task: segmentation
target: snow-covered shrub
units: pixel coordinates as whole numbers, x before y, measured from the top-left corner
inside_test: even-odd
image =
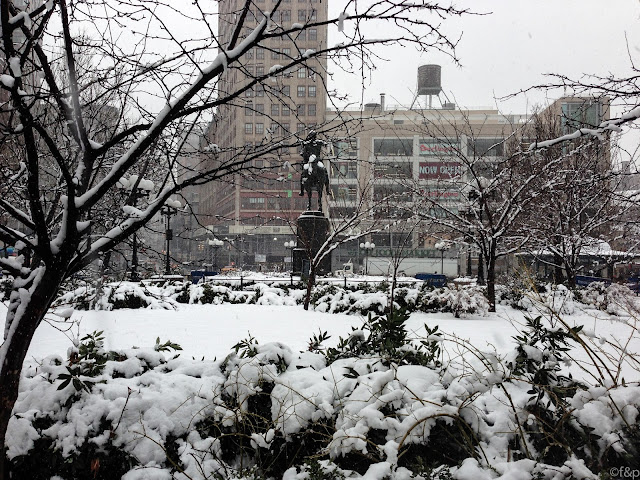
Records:
[[[476,287],[465,287],[457,289],[447,289],[447,305],[454,314],[455,318],[460,318],[461,316],[474,314],[485,315],[488,311],[488,303],[486,298],[482,292]]]
[[[537,278],[526,275],[517,275],[507,275],[503,277],[501,283],[496,286],[496,303],[510,306],[515,309],[522,310],[529,310],[533,304],[531,300],[532,294],[535,295],[535,292],[546,291],[546,285],[539,282]]]
[[[52,307],[72,307],[77,310],[110,310],[126,308],[136,309],[140,308],[161,309],[175,309],[176,303],[173,297],[178,297],[175,292],[181,288],[181,284],[168,286],[148,285],[130,282],[116,282],[102,285],[98,288],[88,283],[71,291],[64,293],[54,300]]]
[[[586,305],[599,310],[605,311],[610,314],[619,316],[622,315],[634,315],[640,312],[640,304],[634,292],[624,285],[616,284],[607,285],[602,282],[593,282],[585,287],[574,291],[577,300]]]
[[[561,314],[574,314],[575,308],[574,295],[572,291],[562,284],[556,285],[548,284],[545,290],[537,294],[535,292],[531,293],[535,300],[541,300],[544,305],[551,311]]]
[[[450,289],[446,287],[431,289],[425,289],[421,290],[416,302],[416,308],[425,312],[452,312],[456,318],[465,315],[470,315],[474,314],[485,315],[488,310],[488,303],[482,291],[479,287],[471,286],[454,289]]]
[[[67,360],[52,356],[25,371],[7,437],[7,455],[10,478],[60,478],[71,480],[92,478],[157,479],[217,478],[306,480],[333,479],[419,480],[542,478],[558,480],[593,479],[620,465],[638,468],[640,389],[636,384],[583,387],[566,374],[564,363],[580,327],[567,332],[539,318],[529,318],[526,329],[516,338],[516,349],[505,358],[467,346],[481,362],[477,365],[439,354],[443,341],[434,326],[423,339],[408,341],[401,309],[392,316],[373,316],[328,354],[309,351],[298,353],[279,343],[260,344],[252,336],[238,343],[233,352],[222,362],[165,357],[163,351],[173,344],[157,340],[155,348],[105,352],[97,334],[84,339]],[[76,377],[87,385],[79,389],[64,376],[74,361],[83,365]]]
[[[13,276],[3,276],[0,280],[0,301],[8,300],[10,294],[12,289],[13,281]]]

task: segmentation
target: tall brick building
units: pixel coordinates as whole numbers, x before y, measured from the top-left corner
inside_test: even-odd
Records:
[[[299,148],[290,146],[251,161],[258,173],[250,175],[235,175],[232,179],[208,184],[200,188],[200,220],[219,238],[226,238],[229,260],[239,266],[281,262],[285,253],[284,242],[294,238],[290,225],[306,207],[305,200],[297,194],[301,158]],[[265,145],[282,141],[290,145],[303,139],[315,125],[323,123],[326,109],[326,66],[324,61],[310,60],[281,75],[270,77],[247,90],[239,97],[217,110],[206,134],[205,143],[220,145],[222,153],[204,162],[206,166],[223,163]],[[300,57],[307,50],[325,47],[327,42],[327,27],[321,24],[327,17],[327,0],[287,0],[272,17],[273,29],[289,29],[296,24],[306,25],[296,36],[270,38],[245,54],[240,64],[226,70],[218,85],[220,97],[245,87],[247,83],[268,73],[273,66],[285,64]],[[244,5],[244,0],[220,1],[218,29],[222,45],[226,45]],[[256,0],[246,19],[245,35],[262,20],[272,6],[271,0]]]

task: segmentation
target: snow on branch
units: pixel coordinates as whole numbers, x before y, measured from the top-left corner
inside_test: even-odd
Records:
[[[566,141],[574,140],[583,136],[592,135],[602,140],[605,132],[621,132],[620,126],[624,124],[636,121],[640,118],[640,106],[638,106],[618,118],[609,120],[602,122],[598,128],[580,128],[572,133],[548,140],[531,144],[527,151],[532,151],[543,148],[547,148]]]

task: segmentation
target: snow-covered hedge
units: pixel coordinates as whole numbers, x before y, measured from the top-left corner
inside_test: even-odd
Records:
[[[290,480],[361,478],[372,480],[442,479],[595,479],[613,467],[638,468],[640,389],[636,384],[582,385],[561,371],[566,349],[580,330],[548,329],[540,318],[530,318],[512,353],[503,359],[489,352],[474,351],[477,363],[445,361],[444,338],[434,326],[420,341],[408,342],[403,326],[402,312],[394,316],[373,317],[335,348],[322,350],[323,335],[314,338],[309,351],[295,352],[280,343],[260,344],[253,339],[238,342],[233,353],[222,361],[199,361],[173,357],[171,350],[179,346],[158,340],[154,349],[104,352],[99,332],[69,351],[69,358],[49,357],[25,373],[8,433],[8,456],[13,478],[121,478],[125,480],[231,478],[250,480],[276,478]]]
[[[208,283],[172,282],[161,286],[141,283],[123,282],[103,285],[99,290],[89,284],[59,296],[54,303],[54,307],[71,307],[79,309],[111,310],[121,308],[175,308],[177,303],[194,304],[229,304],[302,305],[306,291],[301,285],[290,286],[286,283],[268,285],[259,283],[243,286],[230,286]],[[488,303],[479,287],[467,287],[458,289],[402,287],[394,290],[394,306],[412,311],[435,312],[453,312],[456,316],[487,313]],[[374,287],[365,284],[346,287],[330,284],[318,284],[313,289],[311,303],[314,309],[323,312],[366,315],[370,313],[381,314],[389,309],[390,287],[387,282]]]

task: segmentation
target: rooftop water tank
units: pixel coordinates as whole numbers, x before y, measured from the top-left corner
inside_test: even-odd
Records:
[[[418,67],[418,88],[417,95],[438,95],[441,90],[441,66],[439,65],[429,64]]]

